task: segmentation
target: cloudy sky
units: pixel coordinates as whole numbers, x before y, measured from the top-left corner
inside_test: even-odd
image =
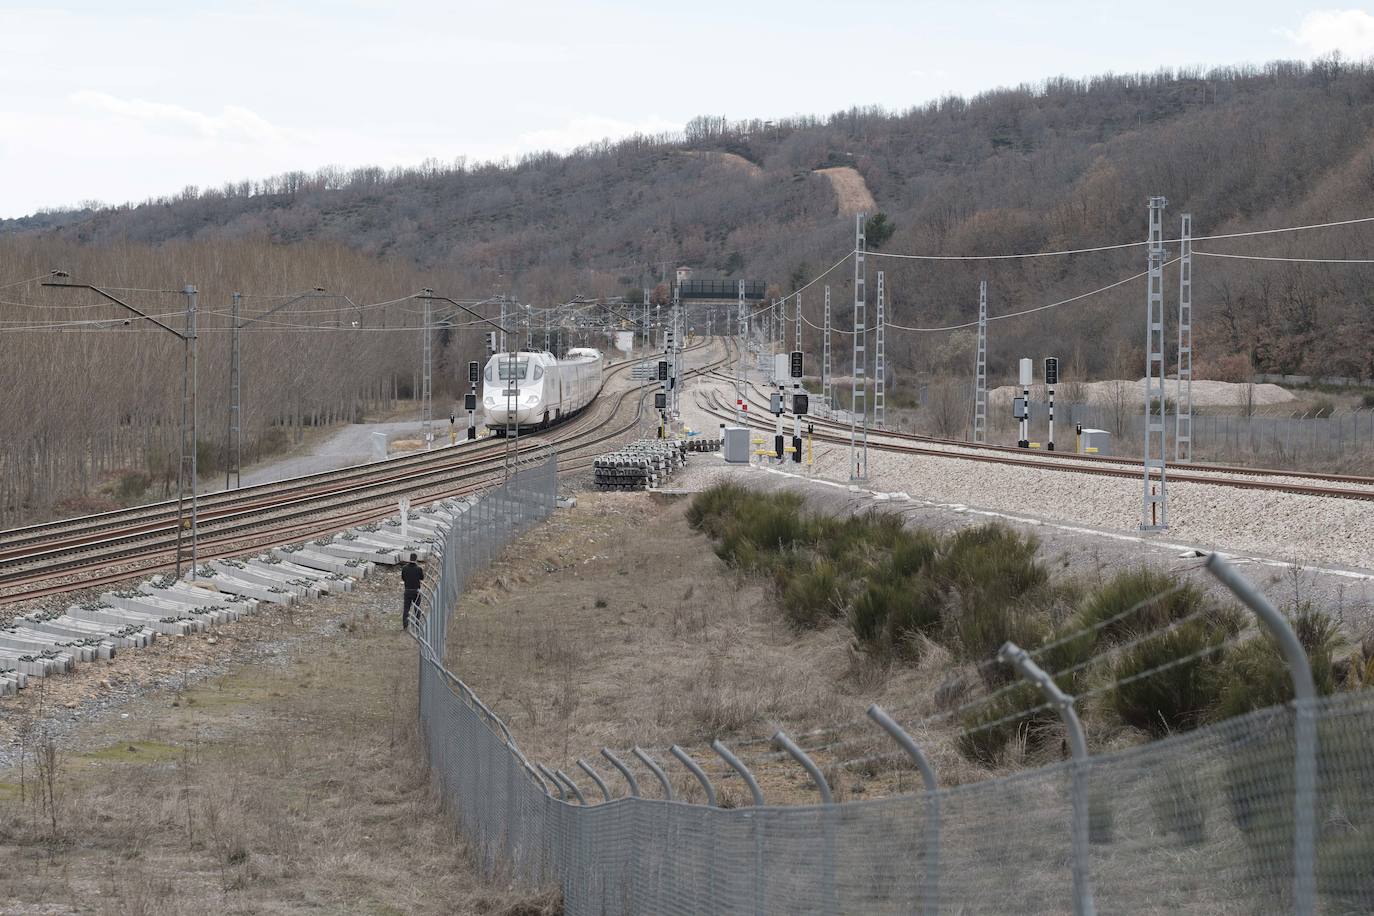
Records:
[[[540,149],[562,150],[608,136],[678,130],[693,115],[708,113],[737,118],[827,113],[861,103],[903,108],[949,93],[966,93],[1048,77],[1314,57],[1336,51],[1357,59],[1374,55],[1374,8],[1305,7],[1278,0],[1151,2],[848,0],[842,3],[801,0],[696,0],[671,4],[651,0],[519,0],[497,3],[336,0],[332,2],[220,2],[133,0],[16,6],[0,0],[0,217],[89,200],[120,202],[318,165],[414,164],[427,157],[485,159]]]

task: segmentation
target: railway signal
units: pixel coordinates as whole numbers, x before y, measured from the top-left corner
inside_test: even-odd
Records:
[[[1014,400],[1013,405],[1013,416],[1019,420],[1019,430],[1018,447],[1023,448],[1029,448],[1030,403],[1030,389],[1033,378],[1033,360],[1029,358],[1021,358],[1019,362],[1019,381],[1023,391],[1022,397]]]
[[[1048,393],[1048,436],[1047,451],[1054,451],[1054,390],[1057,383],[1058,371],[1058,358],[1050,357],[1044,360],[1044,375]]]

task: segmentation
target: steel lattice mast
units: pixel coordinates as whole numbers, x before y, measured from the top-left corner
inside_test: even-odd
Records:
[[[1178,320],[1178,384],[1176,402],[1175,462],[1191,462],[1192,406],[1191,394],[1192,368],[1192,258],[1191,214],[1186,213],[1181,218],[1180,282]]]
[[[1148,270],[1146,339],[1146,371],[1144,396],[1145,422],[1143,449],[1143,477],[1142,530],[1161,530],[1167,528],[1166,449],[1165,419],[1166,403],[1164,387],[1164,320],[1162,219],[1167,200],[1162,197],[1150,197],[1149,204]]]
[[[979,289],[979,308],[977,346],[975,364],[975,377],[973,439],[974,443],[986,443],[987,437],[987,281],[981,279]]]
[[[859,481],[867,479],[867,401],[866,380],[867,358],[866,335],[866,273],[864,223],[865,214],[856,214],[854,281],[854,312],[851,405],[851,447],[850,464],[851,480]]]

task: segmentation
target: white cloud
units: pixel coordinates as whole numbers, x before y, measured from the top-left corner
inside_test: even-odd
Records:
[[[1355,58],[1374,56],[1374,15],[1359,9],[1319,10],[1306,15],[1296,31],[1285,31],[1286,36],[1316,57],[1338,51],[1343,55]]]
[[[285,132],[250,110],[239,106],[226,106],[219,115],[211,115],[171,104],[135,99],[123,99],[101,92],[89,90],[80,90],[68,96],[71,102],[153,127],[162,127],[192,134],[208,140],[225,141],[273,142],[285,139]]]

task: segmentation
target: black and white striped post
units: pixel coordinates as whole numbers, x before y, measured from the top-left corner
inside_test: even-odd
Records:
[[[1047,451],[1054,451],[1054,406],[1055,402],[1054,391],[1057,382],[1058,362],[1057,358],[1049,357],[1044,360],[1044,374],[1048,395],[1048,436]]]

